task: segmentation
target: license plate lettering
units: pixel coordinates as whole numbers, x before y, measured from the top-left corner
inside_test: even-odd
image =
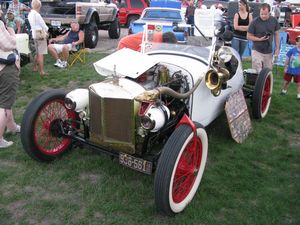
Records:
[[[124,153],[120,153],[119,158],[119,163],[125,166],[135,170],[143,173],[150,174],[152,173],[152,162],[144,160],[140,158],[137,158],[133,156]]]

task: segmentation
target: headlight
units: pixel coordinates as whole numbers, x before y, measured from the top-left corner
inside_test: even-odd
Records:
[[[152,132],[156,132],[158,131],[166,124],[170,117],[170,112],[168,108],[166,106],[162,105],[154,105],[154,104],[150,106],[145,113],[141,118],[141,126],[146,130],[148,130]]]
[[[146,115],[147,116],[143,116],[141,119],[141,126],[146,130],[152,130],[155,126],[155,121],[153,121],[150,117]]]
[[[230,49],[231,48],[229,48],[225,46],[224,46],[219,49],[217,54],[219,59],[225,63],[230,61],[232,57],[233,54],[232,53]]]
[[[89,93],[87,89],[75,89],[67,94],[65,97],[64,103],[66,108],[77,112],[84,111],[87,106],[88,108],[89,100]]]
[[[74,110],[76,107],[76,102],[75,102],[69,98],[65,98],[64,103],[66,108],[70,110]]]

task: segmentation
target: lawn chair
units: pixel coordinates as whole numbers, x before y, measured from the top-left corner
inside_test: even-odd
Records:
[[[87,63],[86,62],[86,51],[85,47],[84,42],[76,46],[77,51],[73,51],[72,49],[69,53],[70,54],[68,60],[68,67],[72,67],[72,65],[78,61],[82,63],[83,64]]]

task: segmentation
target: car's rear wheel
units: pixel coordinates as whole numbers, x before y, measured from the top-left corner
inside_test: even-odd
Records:
[[[168,215],[173,215],[184,210],[188,204],[193,198],[200,184],[205,167],[208,149],[208,138],[205,129],[200,124],[196,123],[196,136],[194,139],[194,134],[190,126],[183,124],[178,127],[169,138],[163,149],[160,157],[158,163],[155,178],[155,201],[157,209],[162,213]]]
[[[118,39],[120,36],[120,23],[118,18],[114,18],[116,19],[110,24],[108,31],[109,35],[109,37],[112,39]]]
[[[137,15],[132,15],[128,17],[127,23],[127,27],[131,26],[129,25],[131,24],[135,21],[139,19],[141,17]]]
[[[264,118],[267,114],[270,106],[273,87],[273,76],[272,71],[268,68],[263,68],[259,75],[258,76],[255,85],[253,93],[252,102],[252,112],[253,116],[255,119],[259,119]]]
[[[71,139],[64,137],[61,131],[62,127],[61,124],[64,123],[75,128],[76,113],[65,108],[64,103],[65,92],[61,90],[49,90],[44,92],[33,100],[28,106],[24,114],[22,122],[21,139],[24,150],[34,159],[40,161],[51,161],[64,152],[71,146]]]
[[[88,48],[95,48],[97,46],[98,40],[98,28],[94,18],[93,17],[88,25],[87,24],[84,30],[85,34],[85,46]]]

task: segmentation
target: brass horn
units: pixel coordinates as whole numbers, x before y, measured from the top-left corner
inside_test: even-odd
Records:
[[[210,69],[207,72],[205,76],[205,81],[206,85],[211,91],[214,96],[216,96],[220,95],[222,87],[225,82],[230,79],[230,75],[228,70],[224,68],[219,68],[218,70]]]

